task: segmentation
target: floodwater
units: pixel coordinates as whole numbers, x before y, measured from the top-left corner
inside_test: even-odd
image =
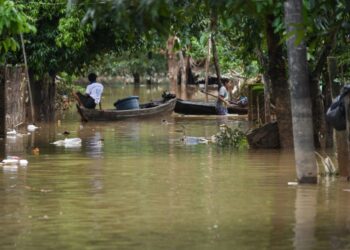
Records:
[[[7,154],[19,156],[29,161],[28,166],[16,169],[9,167],[0,167],[0,249],[201,249],[350,249],[350,185],[339,178],[321,178],[319,185],[287,185],[296,178],[292,152],[276,150],[224,149],[212,144],[186,145],[180,138],[184,135],[209,137],[218,132],[221,120],[177,117],[173,115],[145,121],[127,121],[108,123],[94,123],[80,124],[78,114],[73,109],[61,116],[59,122],[49,125],[43,124],[32,134],[7,138]],[[132,86],[110,88],[106,91],[103,104],[106,108],[117,97],[136,94]],[[160,86],[154,90],[142,85],[138,91],[142,101],[158,97],[167,88]],[[68,138],[80,137],[83,141],[80,147],[57,146],[50,143],[63,139],[65,131],[69,132]],[[247,121],[231,120],[225,121],[231,126],[248,127]]]

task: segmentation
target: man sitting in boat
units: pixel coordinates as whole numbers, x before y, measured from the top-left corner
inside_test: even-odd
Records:
[[[248,98],[245,96],[240,96],[240,97],[233,101],[230,101],[230,103],[238,105],[242,107],[246,107],[248,104]]]
[[[98,76],[94,73],[90,73],[88,76],[89,84],[86,88],[85,94],[78,92],[73,93],[73,94],[77,100],[80,106],[84,106],[86,108],[91,109],[95,109],[95,108],[98,103],[101,110],[102,109],[101,102],[101,97],[104,88],[102,84],[98,82],[96,82]]]
[[[228,90],[230,86],[230,82],[229,81],[225,81],[223,85],[220,87],[219,92],[219,93],[216,105],[217,114],[220,115],[227,115],[228,113],[227,105],[229,105],[229,100],[228,102],[229,95]]]

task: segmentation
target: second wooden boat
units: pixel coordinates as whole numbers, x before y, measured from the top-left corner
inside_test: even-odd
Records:
[[[202,102],[186,101],[181,99],[177,99],[174,111],[177,113],[191,115],[215,115],[217,114],[216,107],[215,108],[216,104],[215,102]],[[243,107],[236,104],[231,104],[228,106],[228,110],[229,114],[246,114],[249,112],[248,111],[247,107]]]

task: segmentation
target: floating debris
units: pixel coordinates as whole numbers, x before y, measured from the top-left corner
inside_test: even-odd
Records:
[[[7,136],[8,135],[12,136],[17,134],[17,132],[14,128],[13,130],[7,132]]]
[[[2,167],[8,169],[12,168],[17,169],[18,166],[25,167],[28,165],[28,160],[24,159],[19,158],[21,157],[15,156],[8,156],[7,158],[2,160],[1,164],[4,166]]]
[[[22,160],[19,160],[19,165],[22,167],[26,167],[28,164],[28,160],[24,159],[20,159]]]
[[[208,144],[209,140],[203,137],[184,136],[180,139],[185,143],[183,144],[189,145],[206,144]]]
[[[52,143],[53,144],[57,146],[63,146],[67,148],[74,147],[80,147],[81,145],[82,140],[79,138],[66,138],[63,140],[59,140]]]
[[[36,126],[32,124],[30,124],[27,126],[27,130],[31,132],[32,132],[39,128],[39,127]]]
[[[20,162],[19,161],[18,159],[4,159],[2,162],[3,164],[8,165],[16,165]]]
[[[321,174],[329,176],[338,174],[337,173],[337,170],[334,164],[330,158],[329,156],[323,157],[322,155],[315,151],[315,153],[319,158],[322,164],[324,171],[325,172],[322,172],[319,164],[317,160],[316,162],[318,167]]]

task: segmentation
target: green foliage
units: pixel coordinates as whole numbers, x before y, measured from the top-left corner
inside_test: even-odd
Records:
[[[15,4],[13,1],[7,0],[0,0],[0,60],[4,60],[4,54],[11,50],[14,51],[18,49],[19,45],[15,38],[20,34],[23,33],[31,32],[35,31],[35,27],[30,24],[29,19],[23,11],[23,5],[19,4]]]
[[[101,75],[118,76],[130,76],[137,73],[142,77],[143,76],[152,77],[156,74],[162,74],[166,73],[166,60],[163,54],[156,53],[150,52],[146,53],[141,51],[134,53],[128,53],[128,52],[120,54],[114,53],[110,53],[99,56],[85,69],[86,72],[90,71],[94,69]]]
[[[60,47],[65,47],[63,46],[69,47],[73,49],[78,50],[83,47],[84,47],[87,41],[87,36],[91,34],[92,28],[92,24],[81,24],[81,20],[84,14],[83,10],[76,9],[69,11],[70,15],[60,19],[59,22],[58,29],[59,33],[56,39],[56,44]]]
[[[248,145],[245,133],[240,130],[237,128],[231,128],[224,124],[220,126],[220,130],[215,136],[215,140],[219,146],[225,147],[242,148],[246,148],[249,146]]]

